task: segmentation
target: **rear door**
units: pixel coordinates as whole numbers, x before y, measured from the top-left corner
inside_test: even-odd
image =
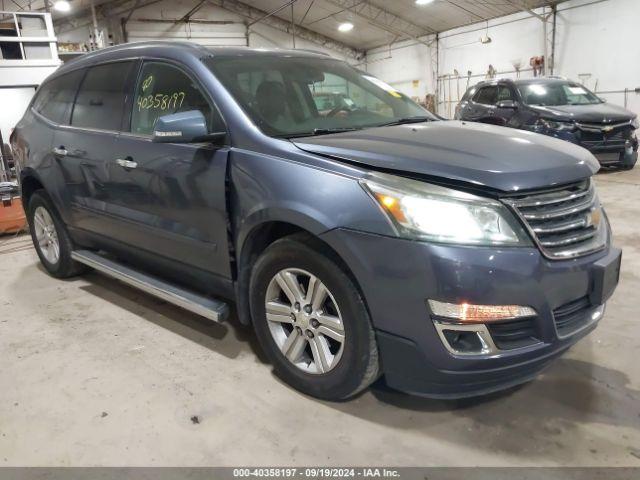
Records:
[[[118,230],[119,239],[130,245],[189,267],[195,268],[227,278],[231,277],[229,255],[226,203],[226,172],[229,149],[225,144],[202,143],[186,144],[152,143],[152,134],[157,119],[161,116],[184,111],[200,110],[207,120],[210,132],[226,131],[226,127],[212,99],[201,86],[194,75],[183,66],[159,60],[143,62],[132,92],[133,98],[128,125],[115,142],[113,159],[107,165],[110,181],[108,194],[122,226]]]
[[[116,136],[121,127],[125,108],[127,83],[131,81],[136,61],[119,61],[89,67],[84,74],[71,111],[69,125],[60,127],[54,135],[53,150],[62,172],[75,227],[109,237],[113,235],[114,229],[113,217],[118,213],[114,211],[112,199],[108,196],[111,190],[107,167],[114,157],[113,149]]]

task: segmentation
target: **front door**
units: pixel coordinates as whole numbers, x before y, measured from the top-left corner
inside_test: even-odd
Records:
[[[515,108],[501,108],[500,105],[501,102],[506,101],[517,102],[514,94],[510,87],[505,85],[499,85],[498,90],[496,101],[496,109],[495,116],[503,121],[502,125],[509,126],[512,122],[513,117],[515,116],[518,110],[516,103]]]
[[[226,278],[230,278],[230,271],[226,203],[226,171],[229,148],[225,145],[208,143],[185,144],[154,143],[151,136],[157,119],[161,116],[184,111],[199,110],[207,117],[209,131],[222,131],[226,129],[219,113],[211,99],[206,95],[193,76],[177,65],[156,61],[148,61],[143,64],[135,84],[130,123],[115,141],[113,160],[108,164],[109,196],[117,208],[123,224],[118,234],[120,240],[137,248],[170,260]]]

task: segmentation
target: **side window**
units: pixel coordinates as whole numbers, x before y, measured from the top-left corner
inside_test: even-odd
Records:
[[[498,92],[497,96],[496,103],[501,101],[508,100],[515,100],[515,99],[510,88],[505,86],[499,86],[498,88]]]
[[[55,123],[62,124],[68,124],[74,99],[80,82],[84,74],[84,70],[79,70],[57,77],[43,85],[34,102],[33,108],[45,117]]]
[[[71,124],[80,127],[116,131],[120,130],[125,101],[125,87],[133,62],[118,62],[95,66],[89,69],[81,85],[73,110]]]
[[[216,109],[212,107],[199,88],[182,70],[169,64],[158,62],[145,62],[135,88],[135,92],[131,122],[131,132],[144,135],[152,134],[157,119],[162,116],[180,112],[195,110],[201,111],[207,120],[209,132],[225,130],[224,124]]]
[[[477,103],[488,105],[493,105],[496,101],[497,87],[494,86],[482,87],[475,96],[473,100]]]

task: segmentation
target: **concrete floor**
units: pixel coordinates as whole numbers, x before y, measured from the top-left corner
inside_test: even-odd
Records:
[[[635,302],[640,291],[640,166],[633,171],[600,174],[596,180],[613,225],[617,245],[624,247],[622,280],[598,329],[531,384],[487,398],[454,402],[430,401],[393,392],[379,385],[349,403],[326,403],[302,396],[279,381],[260,357],[253,334],[233,321],[227,326],[217,326],[94,273],[69,281],[57,281],[44,274],[27,236],[0,239],[0,465],[76,466],[103,465],[169,466],[302,465],[519,465],[640,466],[640,320]]]

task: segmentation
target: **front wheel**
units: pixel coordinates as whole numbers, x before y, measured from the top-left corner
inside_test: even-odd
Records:
[[[272,363],[277,374],[296,389],[321,399],[340,400],[353,396],[365,388],[379,376],[378,352],[374,333],[367,310],[357,288],[328,249],[323,248],[308,235],[280,239],[266,249],[253,267],[250,287],[251,311],[254,324],[260,343]]]
[[[625,160],[625,161],[621,162],[620,167],[623,170],[629,170],[633,169],[637,161],[637,156],[632,156],[632,157]]]

